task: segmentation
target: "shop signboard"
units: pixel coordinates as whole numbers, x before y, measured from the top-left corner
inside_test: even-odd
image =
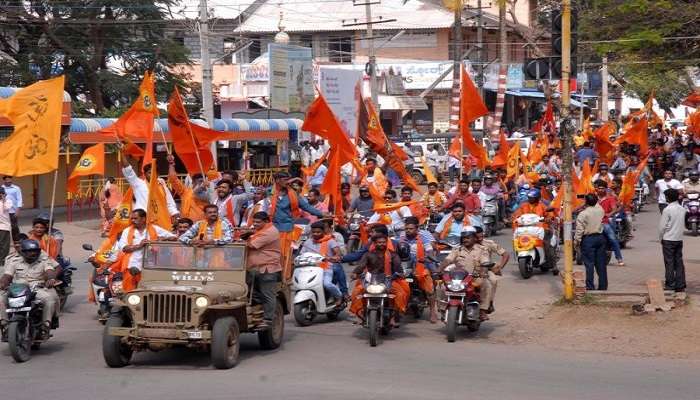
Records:
[[[270,43],[268,47],[269,59],[269,88],[271,108],[279,109],[285,112],[305,112],[308,107],[314,99],[312,49],[307,47]]]

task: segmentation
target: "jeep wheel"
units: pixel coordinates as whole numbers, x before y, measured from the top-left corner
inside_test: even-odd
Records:
[[[129,364],[133,353],[133,350],[127,345],[122,342],[122,338],[119,336],[113,336],[108,333],[110,327],[124,327],[124,318],[120,315],[113,315],[106,321],[102,341],[103,356],[107,365],[112,368],[120,368]]]
[[[239,356],[239,338],[240,336],[238,323],[234,317],[223,317],[217,319],[214,324],[212,332],[211,353],[211,358],[213,366],[218,369],[229,369],[233,367],[237,364]]]
[[[275,310],[275,316],[270,327],[264,331],[258,332],[258,338],[261,348],[268,350],[276,349],[281,345],[283,337],[284,327],[284,314],[281,302],[278,298]]]

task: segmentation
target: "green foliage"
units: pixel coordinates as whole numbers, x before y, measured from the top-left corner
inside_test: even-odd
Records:
[[[585,44],[580,52],[585,56],[599,60],[601,56],[607,55],[610,65],[610,72],[622,83],[624,87],[642,99],[646,99],[651,91],[655,89],[657,100],[664,109],[678,105],[682,98],[690,92],[687,67],[697,65],[700,58],[700,39],[689,39],[677,40],[668,38],[695,36],[700,35],[700,2],[693,0],[588,0],[579,2],[579,40],[599,43]]]
[[[188,63],[187,49],[172,38],[172,21],[168,21],[169,9],[179,3],[174,0],[149,1],[145,0],[0,0],[0,49],[17,61],[14,65],[8,63],[0,64],[0,85],[20,86],[63,73],[67,76],[66,89],[75,100],[86,103],[75,109],[81,115],[100,114],[106,109],[127,106],[135,99],[140,81],[146,70],[153,69],[157,76],[156,94],[164,102],[175,84],[183,85],[186,77],[173,73],[171,67],[176,64]]]

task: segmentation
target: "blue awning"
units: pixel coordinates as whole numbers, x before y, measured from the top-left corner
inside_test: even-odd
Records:
[[[18,90],[23,88],[13,87],[0,87],[0,98],[9,98]],[[63,99],[64,103],[67,102],[71,102],[71,96],[67,93],[69,92],[64,91],[63,94]]]
[[[214,122],[214,129],[218,131],[227,132],[256,132],[279,131],[299,131],[304,121],[296,119],[216,119]],[[79,133],[84,133],[95,132],[108,127],[113,124],[116,120],[115,118],[73,118],[71,122],[70,132]],[[168,124],[167,119],[162,118],[155,121],[154,128],[154,133],[168,133]],[[209,127],[205,120],[195,119],[190,121],[200,126]]]
[[[506,94],[519,97],[528,97],[541,99],[545,100],[545,94],[542,92],[536,91],[513,89],[509,89],[511,90],[506,90]],[[570,98],[570,106],[578,108],[582,106],[581,102]],[[552,97],[558,98],[559,96],[557,95]],[[583,106],[587,107],[585,104]]]

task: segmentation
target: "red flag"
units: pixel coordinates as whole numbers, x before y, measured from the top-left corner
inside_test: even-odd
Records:
[[[509,157],[509,151],[510,149],[509,144],[503,132],[501,132],[499,139],[499,148],[498,152],[492,161],[492,165],[495,167],[503,166],[506,165]]]
[[[171,96],[168,107],[168,126],[172,139],[174,150],[183,163],[190,174],[200,173],[205,174],[215,162],[209,146],[223,134],[212,129],[205,128],[195,124],[191,124],[177,87],[176,87]]]
[[[90,175],[104,175],[104,143],[99,143],[86,149],[81,156],[67,181],[66,190],[69,192],[73,193],[77,192],[78,178]]]
[[[553,106],[551,100],[548,100],[547,102],[545,111],[541,119],[538,120],[533,127],[533,131],[538,134],[546,132],[552,133],[555,132],[556,124],[554,118],[553,110]]]
[[[156,106],[155,89],[155,83],[153,73],[148,70],[144,75],[142,82],[139,88],[139,96],[135,103],[112,125],[99,131],[99,134],[106,135],[111,137],[115,136],[121,140],[125,138],[143,140],[146,144],[146,148],[143,163],[144,166],[152,160],[152,150],[154,119],[159,116],[159,112]]]
[[[461,70],[461,87],[460,110],[460,130],[464,146],[469,152],[473,156],[477,159],[477,167],[482,169],[489,164],[488,156],[486,151],[483,146],[475,141],[470,130],[469,125],[475,120],[480,117],[488,114],[488,110],[482,100],[477,90],[462,63]]]
[[[692,93],[680,104],[691,107],[696,108],[700,107],[700,91],[697,91]]]

